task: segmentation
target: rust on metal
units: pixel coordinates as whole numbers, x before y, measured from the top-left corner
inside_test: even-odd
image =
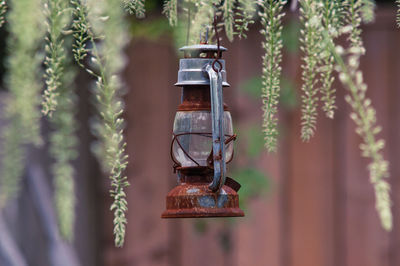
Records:
[[[228,177],[224,186],[216,194],[209,189],[209,182],[213,179],[212,172],[206,167],[185,167],[178,170],[180,173],[180,184],[168,193],[166,201],[166,211],[164,211],[161,217],[164,218],[192,218],[215,217],[240,217],[244,216],[244,212],[239,207],[239,198],[237,191],[240,187],[239,183]]]
[[[182,93],[182,101],[177,110],[180,111],[211,111],[211,102],[209,86],[196,85],[198,86],[183,86]],[[229,111],[228,107],[224,102],[224,111]]]

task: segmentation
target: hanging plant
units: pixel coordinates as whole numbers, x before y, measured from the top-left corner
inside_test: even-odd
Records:
[[[42,95],[42,113],[48,117],[53,130],[50,134],[50,153],[55,161],[51,169],[54,177],[55,198],[61,234],[67,239],[72,239],[73,233],[75,199],[73,177],[75,172],[71,162],[77,157],[77,139],[75,135],[76,125],[75,117],[76,103],[73,83],[75,72],[68,59],[68,51],[72,51],[76,62],[96,79],[93,91],[98,115],[92,125],[93,131],[98,138],[95,151],[105,172],[110,176],[113,202],[110,209],[114,211],[114,230],[116,246],[122,246],[124,241],[127,205],[124,189],[128,184],[124,171],[127,165],[126,144],[123,135],[124,121],[121,117],[123,106],[121,95],[122,87],[119,75],[126,62],[123,49],[128,40],[125,20],[120,1],[50,0],[43,2],[39,0],[9,1],[11,8],[7,16],[11,37],[8,45],[10,52],[7,83],[10,93],[5,109],[6,117],[9,122],[3,132],[3,153],[0,200],[2,207],[12,197],[17,195],[20,177],[22,176],[27,143],[41,144],[39,122],[40,116],[39,109],[41,85],[40,65],[43,61],[45,66],[44,78],[46,87]],[[144,17],[144,1],[122,1],[125,10],[139,17]],[[3,17],[7,9],[6,2],[0,1],[0,26],[4,21]],[[39,53],[41,40],[45,40],[44,53]],[[73,34],[74,42],[69,41],[69,33]],[[86,56],[90,61],[85,63]]]
[[[40,48],[39,44],[44,38],[45,34],[40,0],[22,0],[9,2],[10,10],[7,14],[8,25],[10,36],[7,40],[7,48],[9,52],[9,56],[7,60],[8,68],[8,72],[5,79],[9,91],[9,95],[5,102],[4,114],[8,122],[2,133],[3,146],[1,150],[2,158],[0,187],[1,189],[0,206],[4,206],[9,199],[17,196],[19,189],[20,180],[23,173],[26,150],[27,145],[33,144],[38,146],[42,144],[39,127],[40,121],[40,112],[38,106],[40,102],[41,81],[40,80],[41,75],[40,66],[43,59],[42,54],[38,52]],[[3,15],[6,7],[3,0],[2,5]]]

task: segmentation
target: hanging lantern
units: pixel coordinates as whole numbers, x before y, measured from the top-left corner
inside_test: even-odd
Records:
[[[221,59],[222,53],[226,48],[214,45],[200,44],[201,45],[186,46],[180,49],[184,54],[184,59],[180,59],[180,67],[178,75],[178,82],[174,85],[182,87],[182,99],[177,111],[173,128],[173,138],[171,146],[171,156],[174,163],[174,168],[178,178],[178,185],[168,193],[166,200],[166,211],[162,213],[162,218],[219,217],[245,216],[243,212],[239,207],[239,197],[237,193],[240,187],[239,183],[226,176],[226,164],[233,159],[233,142],[236,137],[233,131],[231,115],[223,101],[222,87],[228,87],[226,80],[225,62]]]

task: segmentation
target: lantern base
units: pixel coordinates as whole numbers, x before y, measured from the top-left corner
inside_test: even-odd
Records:
[[[161,218],[195,218],[218,217],[244,217],[244,212],[239,207],[239,197],[236,191],[231,188],[231,187],[224,185],[218,193],[211,192],[208,187],[210,183],[183,183],[170,191],[167,196],[166,203],[166,211],[162,212]]]

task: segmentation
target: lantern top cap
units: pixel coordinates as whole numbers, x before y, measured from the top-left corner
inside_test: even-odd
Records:
[[[179,86],[202,85],[210,85],[210,81],[208,76],[205,70],[205,66],[211,64],[217,59],[221,65],[222,83],[223,87],[228,87],[229,85],[226,80],[225,61],[221,58],[222,52],[228,50],[224,47],[220,46],[218,51],[218,45],[204,44],[196,44],[198,45],[185,46],[179,49],[179,50],[184,52],[184,58],[180,60],[180,65],[178,75],[178,82],[174,85]]]
[[[195,45],[185,46],[179,49],[179,50],[184,52],[184,57],[187,58],[221,58],[222,56],[222,52],[228,50],[224,47],[220,46],[218,50],[218,45],[208,44],[199,44]]]
[[[213,51],[217,52],[218,51],[218,47],[217,45],[209,44],[197,44],[195,45],[185,46],[179,49],[181,51],[187,52],[186,51],[190,52],[195,51],[206,52]],[[227,48],[220,46],[219,50],[222,51],[227,51]]]

